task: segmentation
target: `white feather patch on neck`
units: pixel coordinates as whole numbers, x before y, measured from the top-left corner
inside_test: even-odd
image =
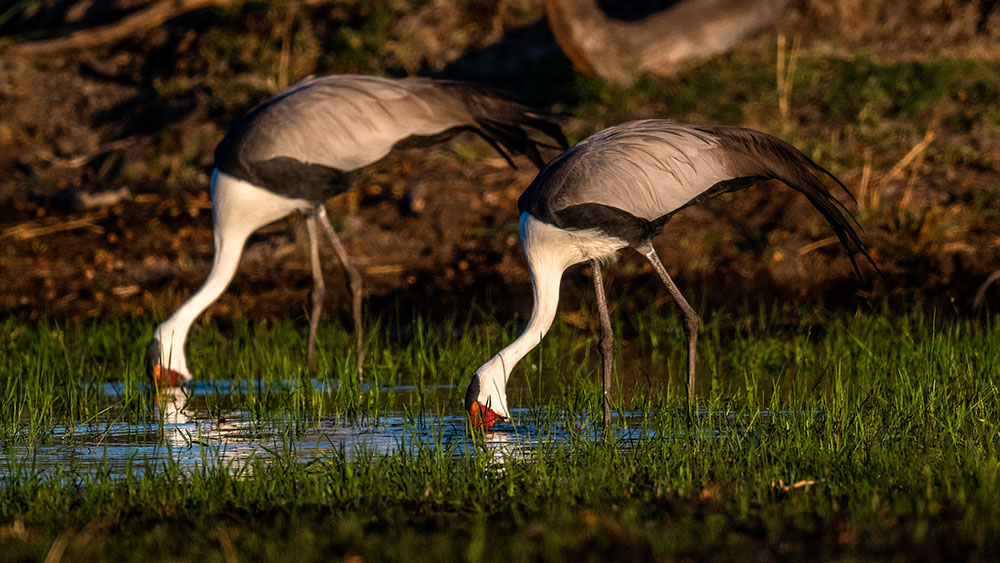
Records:
[[[548,254],[554,259],[564,262],[564,268],[573,264],[595,259],[605,263],[613,261],[617,258],[617,251],[628,246],[628,242],[623,239],[609,235],[599,229],[564,229],[541,221],[526,213],[522,217],[522,241],[526,254],[537,248],[536,254]],[[544,259],[540,256],[535,256],[535,260]]]

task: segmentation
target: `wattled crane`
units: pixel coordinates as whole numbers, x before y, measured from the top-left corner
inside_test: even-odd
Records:
[[[791,145],[771,135],[747,128],[691,125],[653,119],[628,122],[597,132],[547,163],[519,199],[520,236],[531,277],[534,304],[531,316],[522,334],[478,369],[466,391],[465,407],[474,425],[489,429],[497,420],[510,418],[505,386],[515,364],[539,343],[553,321],[557,308],[561,276],[569,266],[583,262],[591,263],[601,328],[600,351],[603,359],[604,421],[610,421],[609,397],[613,339],[601,271],[602,262],[610,260],[622,248],[633,247],[647,259],[681,309],[687,340],[687,388],[689,401],[693,401],[698,317],[667,273],[650,242],[676,212],[722,193],[742,189],[762,180],[777,179],[803,194],[825,218],[847,251],[859,276],[856,253],[878,268],[826,184],[831,181],[850,195],[844,184]]]
[[[493,90],[467,83],[419,78],[393,79],[369,76],[337,75],[306,79],[263,102],[233,124],[216,149],[212,185],[215,254],[211,270],[203,286],[155,330],[147,349],[147,372],[157,386],[172,386],[191,378],[183,347],[193,321],[222,294],[234,275],[246,240],[256,229],[298,211],[305,215],[314,285],[306,360],[311,366],[316,342],[316,331],[325,291],[319,252],[319,229],[323,231],[349,276],[360,377],[362,364],[361,279],[330,223],[323,202],[348,189],[364,167],[382,159],[395,148],[442,141],[462,131],[472,131],[485,139],[513,166],[511,153],[524,154],[540,168],[544,163],[537,147],[547,146],[529,137],[526,127],[542,132],[564,147],[568,146],[553,113],[520,104]]]

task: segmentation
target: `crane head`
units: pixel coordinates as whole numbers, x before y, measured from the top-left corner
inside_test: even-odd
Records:
[[[502,364],[492,360],[477,370],[467,389],[465,397],[465,409],[469,416],[469,423],[472,428],[490,431],[496,422],[509,418],[505,390],[502,386],[498,385],[494,376],[499,376],[499,381],[506,381],[502,371],[496,374],[492,371],[495,366],[502,366]]]
[[[182,357],[177,360],[169,357],[165,363],[163,359],[163,349],[160,340],[155,336],[147,347],[146,360],[146,375],[156,389],[178,387],[182,381],[192,378],[182,366],[184,362]],[[176,369],[170,368],[172,359]]]

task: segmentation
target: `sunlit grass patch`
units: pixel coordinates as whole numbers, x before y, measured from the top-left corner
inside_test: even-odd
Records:
[[[141,346],[153,323],[112,323],[72,329],[50,322],[31,327],[6,320],[0,371],[0,427],[6,450],[0,463],[0,543],[8,553],[42,554],[64,533],[69,557],[83,557],[91,541],[141,557],[175,534],[185,539],[170,552],[187,557],[219,550],[220,533],[229,535],[236,554],[274,559],[290,541],[313,537],[317,553],[400,558],[403,544],[423,547],[414,559],[475,554],[486,560],[567,556],[591,549],[610,557],[622,550],[660,557],[765,547],[791,554],[876,556],[883,548],[915,555],[928,548],[941,557],[985,555],[995,548],[1000,519],[994,499],[1000,498],[1000,398],[996,318],[964,319],[917,309],[896,314],[887,306],[856,314],[777,307],[752,314],[719,312],[707,318],[700,342],[699,405],[690,412],[683,403],[683,331],[675,316],[646,311],[615,321],[622,342],[614,395],[616,415],[610,435],[600,428],[598,361],[593,331],[559,321],[538,351],[525,360],[510,381],[514,420],[487,437],[467,433],[460,408],[464,387],[473,370],[518,330],[514,324],[451,322],[372,323],[365,385],[354,381],[351,334],[336,325],[322,325],[323,352],[315,376],[303,367],[303,326],[238,323],[228,330],[206,325],[191,334],[191,364],[202,380],[181,421],[157,418],[142,379]],[[88,431],[113,428],[117,431],[95,441]],[[250,456],[232,457],[237,446],[256,448]],[[128,464],[113,458],[134,451]]]

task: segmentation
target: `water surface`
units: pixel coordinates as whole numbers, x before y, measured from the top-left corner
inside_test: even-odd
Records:
[[[604,436],[600,422],[581,417],[577,420],[537,423],[545,415],[525,408],[511,410],[513,421],[497,423],[493,431],[474,438],[466,426],[466,415],[450,397],[451,387],[402,385],[381,388],[376,391],[392,397],[395,406],[367,416],[305,416],[278,409],[264,416],[231,406],[234,396],[253,394],[257,397],[304,383],[217,380],[188,382],[183,387],[167,390],[160,397],[152,418],[139,424],[121,421],[121,407],[130,390],[122,383],[103,384],[97,393],[107,405],[98,418],[88,421],[57,421],[43,435],[22,433],[6,446],[0,465],[0,479],[6,479],[18,471],[47,472],[68,470],[81,473],[103,471],[116,475],[134,472],[223,468],[235,472],[246,471],[252,460],[267,460],[280,456],[307,463],[336,457],[354,459],[360,456],[386,455],[403,452],[418,454],[430,450],[456,457],[465,456],[477,448],[485,449],[497,462],[530,455],[541,445],[556,446],[575,440],[596,440]],[[625,446],[643,437],[659,436],[647,413],[616,413],[614,441]],[[699,429],[697,437],[723,438],[735,430],[730,424],[725,428]],[[305,383],[321,394],[336,392],[327,382],[313,380]],[[411,406],[416,402],[413,395],[419,395],[419,405],[430,405],[438,412],[414,414]],[[680,431],[664,439],[690,438],[688,431]],[[757,417],[770,420],[774,415],[762,411]],[[733,417],[716,413],[731,422]]]

